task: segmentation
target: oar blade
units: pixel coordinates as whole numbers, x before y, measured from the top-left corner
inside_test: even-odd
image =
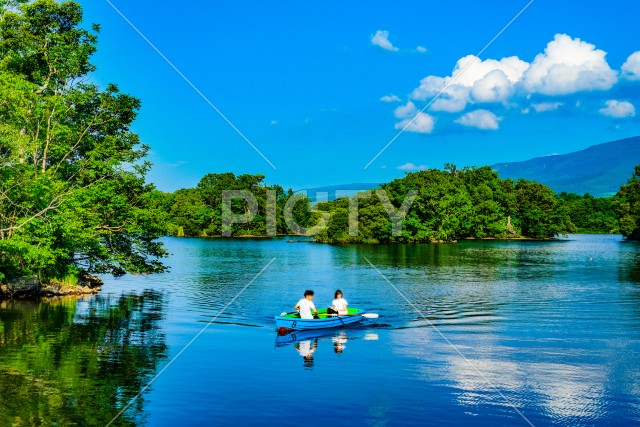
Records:
[[[380,316],[376,313],[366,313],[362,314],[363,317],[369,319],[375,319],[379,317]]]

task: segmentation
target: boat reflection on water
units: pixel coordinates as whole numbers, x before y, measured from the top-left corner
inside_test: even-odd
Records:
[[[342,332],[342,333],[332,337],[332,339],[334,346],[334,352],[338,354],[343,352],[346,347],[346,344],[348,340],[346,333]]]
[[[333,346],[334,353],[339,355],[343,353],[347,347],[348,340],[378,340],[378,335],[375,333],[365,331],[367,330],[350,329],[347,335],[347,330],[339,329],[325,329],[323,330],[293,331],[287,332],[278,332],[276,338],[276,347],[285,347],[293,345],[293,347],[303,359],[303,364],[305,368],[312,368],[314,364],[314,355],[321,341],[330,341]]]
[[[318,346],[318,339],[316,338],[313,342],[309,339],[300,341],[295,343],[294,347],[303,358],[305,367],[312,367],[314,362],[313,354],[316,350]]]

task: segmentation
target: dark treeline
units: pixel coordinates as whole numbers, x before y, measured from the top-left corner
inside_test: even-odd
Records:
[[[635,169],[634,173],[627,184],[622,185],[620,189],[614,198],[613,202],[613,206],[619,221],[620,232],[628,239],[636,240],[640,240],[640,164]]]
[[[284,210],[287,200],[295,194],[290,188],[287,192],[280,185],[268,185],[264,183],[265,176],[244,174],[237,176],[230,172],[225,173],[213,173],[205,175],[195,188],[182,189],[172,193],[158,193],[158,205],[165,214],[168,234],[181,237],[185,236],[190,237],[220,236],[222,232],[222,192],[230,190],[248,190],[258,201],[258,212],[250,222],[242,224],[233,224],[231,231],[231,236],[267,236],[266,200],[268,191],[275,191],[276,211],[276,234],[292,234],[285,222]],[[309,200],[305,198],[301,203],[297,203],[293,211],[293,217],[298,225],[308,225],[312,219],[313,215],[307,208]],[[243,199],[233,200],[232,207],[233,213],[243,214],[247,207]]]
[[[399,208],[408,192],[414,191],[416,196],[403,222],[400,236],[392,236],[392,222],[387,211],[375,192],[360,194],[358,198],[358,235],[349,235],[349,198],[319,203],[315,207],[320,213],[309,212],[307,198],[296,204],[294,215],[297,223],[304,226],[315,224],[323,211],[329,214],[328,228],[315,236],[316,241],[326,243],[444,242],[470,238],[526,238],[543,239],[570,233],[621,233],[631,238],[638,234],[639,203],[638,176],[634,176],[615,197],[605,198],[564,193],[557,194],[545,185],[525,180],[502,179],[489,167],[459,169],[448,164],[443,171],[434,169],[412,173],[381,186],[394,208]],[[292,190],[284,191],[281,186],[264,184],[264,175],[244,175],[236,176],[232,173],[206,175],[195,188],[179,190],[173,193],[159,193],[159,205],[166,216],[168,233],[175,236],[216,236],[221,234],[222,214],[221,202],[223,190],[249,190],[256,196],[259,208],[258,213],[250,223],[233,225],[232,235],[266,236],[265,204],[266,192],[271,189],[277,193],[277,234],[296,234],[285,224],[283,212],[285,204],[293,194]],[[234,212],[240,213],[247,209],[243,200],[236,200],[233,207]]]
[[[379,198],[373,197],[360,200],[359,221],[359,232],[357,236],[350,236],[346,225],[348,221],[348,201],[343,200],[324,203],[318,208],[331,213],[331,223],[325,232],[315,238],[320,242],[363,243],[396,242],[447,242],[468,238],[513,238],[522,237],[542,239],[577,231],[570,217],[568,206],[560,201],[554,192],[548,187],[539,183],[522,180],[500,179],[497,173],[488,167],[458,169],[453,165],[447,165],[444,170],[433,169],[412,173],[381,186],[387,193],[391,202],[398,207],[410,190],[416,191],[416,198],[404,220],[401,236],[392,236],[391,223]]]
[[[614,197],[601,198],[597,198],[587,193],[582,196],[576,194],[563,192],[558,195],[559,201],[567,207],[572,222],[575,226],[578,233],[611,234],[610,233],[619,233],[619,223],[617,214],[614,208]]]

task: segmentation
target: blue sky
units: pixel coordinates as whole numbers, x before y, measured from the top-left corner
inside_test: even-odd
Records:
[[[124,91],[141,99],[143,107],[134,128],[152,148],[150,159],[155,165],[149,177],[162,191],[192,186],[207,172],[263,173],[269,182],[297,188],[356,182],[383,182],[403,175],[407,169],[441,167],[448,162],[463,165],[483,165],[579,150],[595,144],[640,134],[640,52],[640,29],[640,3],[624,1],[590,2],[537,0],[477,59],[473,57],[525,5],[527,1],[409,2],[300,2],[192,1],[183,3],[112,0],[114,5],[222,111],[276,166],[275,170],[216,113],[104,0],[82,1],[86,21],[102,24],[95,79],[101,85],[114,81]],[[406,125],[407,129],[365,170],[364,166]],[[418,113],[443,86],[447,90],[422,113]]]

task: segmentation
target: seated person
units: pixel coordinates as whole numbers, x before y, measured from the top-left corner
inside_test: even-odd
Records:
[[[343,297],[342,290],[336,290],[332,304],[331,308],[326,311],[331,314],[331,313],[340,315],[344,315],[348,314],[347,307],[348,303]]]
[[[294,308],[299,311],[301,319],[314,319],[312,312],[317,315],[317,311],[315,306],[312,301],[314,294],[313,290],[306,290],[304,294],[304,298],[299,301]]]

